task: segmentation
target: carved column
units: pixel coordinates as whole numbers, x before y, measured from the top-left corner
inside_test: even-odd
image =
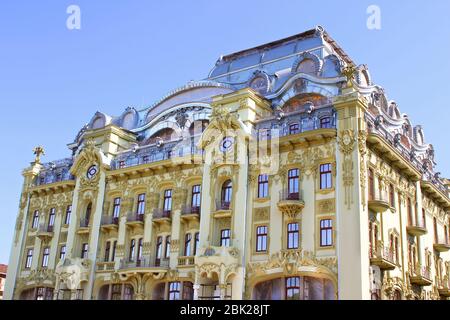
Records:
[[[366,129],[364,114],[367,108],[367,100],[352,88],[346,88],[342,95],[337,97],[334,102],[337,113],[338,149],[336,153],[336,163],[338,174],[336,178],[336,191],[337,205],[336,209],[337,229],[338,272],[339,290],[339,299],[370,299],[369,263],[368,254],[368,212],[361,202],[364,193],[366,192],[361,183],[361,153],[357,142]]]

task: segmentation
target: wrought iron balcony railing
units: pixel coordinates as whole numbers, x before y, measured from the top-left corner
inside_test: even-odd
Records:
[[[168,268],[169,266],[169,259],[165,259],[159,258],[153,257],[155,258],[144,258],[136,259],[133,261],[122,259],[120,262],[120,270],[127,269],[151,268]]]
[[[166,210],[159,208],[155,208],[153,212],[153,219],[161,219],[166,218],[170,219],[171,217],[171,210]]]
[[[216,209],[217,211],[222,210],[230,210],[231,206],[231,202],[229,201],[220,200],[216,200]]]
[[[293,190],[285,189],[279,192],[279,197],[280,201],[303,201],[303,199],[302,192],[299,190]]]
[[[143,222],[144,220],[144,214],[138,213],[129,213],[127,216],[127,222]]]
[[[119,217],[109,216],[102,216],[101,221],[101,225],[118,225],[119,223]]]
[[[90,220],[85,218],[82,218],[80,221],[80,228],[85,228],[89,227]]]
[[[53,233],[54,231],[54,226],[52,225],[40,225],[38,229],[38,233]]]
[[[195,145],[178,147],[179,140],[176,141],[166,142],[164,145],[159,147],[155,145],[151,145],[141,148],[135,152],[130,151],[119,155],[118,157],[111,162],[111,170],[115,170],[151,163],[181,157],[197,155],[202,155],[204,150],[198,149]]]

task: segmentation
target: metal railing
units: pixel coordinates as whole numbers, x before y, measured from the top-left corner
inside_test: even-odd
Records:
[[[38,229],[38,232],[41,233],[53,233],[54,231],[54,226],[52,225],[40,225]]]
[[[127,222],[143,222],[144,220],[144,214],[136,213],[129,213],[127,216]]]
[[[302,193],[300,190],[296,191],[286,189],[283,190],[279,192],[279,197],[280,201],[286,201],[291,200],[302,201],[303,199]]]
[[[153,212],[153,219],[159,219],[166,218],[170,219],[171,217],[171,212],[170,210],[166,210],[159,208],[155,208]]]
[[[181,157],[197,155],[202,155],[204,150],[198,149],[195,145],[178,147],[179,140],[175,142],[166,142],[163,146],[159,147],[155,145],[152,145],[144,147],[135,152],[130,151],[120,155],[112,161],[111,170],[116,170],[140,165],[150,163]]]
[[[230,210],[231,206],[231,202],[222,200],[216,200],[216,210]]]
[[[124,270],[125,269],[129,269],[150,268],[168,268],[169,266],[169,259],[147,258],[140,258],[142,259],[137,259],[133,261],[128,260],[124,259],[120,260],[120,269]]]
[[[181,213],[183,215],[197,214],[200,215],[200,206],[183,206]]]
[[[83,218],[85,219],[81,218],[83,219],[80,219],[80,228],[85,228],[89,227],[89,221],[90,223],[89,219]]]
[[[447,196],[448,191],[445,185],[440,180],[435,173],[432,172],[423,165],[417,158],[414,151],[410,151],[407,147],[402,144],[399,134],[395,135],[395,136],[386,129],[374,116],[367,112],[366,111],[365,118],[368,124],[368,129],[369,133],[377,134],[382,138],[402,155],[402,157],[406,159],[408,163],[412,164],[418,171],[422,173],[422,179],[430,182],[438,188],[442,192]]]
[[[102,216],[101,221],[101,225],[118,225],[119,223],[119,217],[107,216]]]

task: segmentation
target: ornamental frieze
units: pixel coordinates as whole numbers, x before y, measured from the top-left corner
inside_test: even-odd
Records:
[[[264,221],[268,221],[270,218],[270,207],[264,207],[260,208],[255,208],[254,211],[254,217],[253,221],[257,222]]]
[[[313,252],[298,250],[283,250],[272,255],[268,261],[262,262],[250,262],[247,267],[248,277],[258,276],[266,274],[273,269],[282,268],[285,273],[295,273],[301,266],[313,266],[325,268],[327,270],[332,274],[337,275],[337,257],[331,257],[319,258],[315,256]]]
[[[328,199],[318,200],[316,202],[317,209],[317,213],[320,214],[335,213],[336,209],[335,208],[336,199],[334,198],[330,199]]]

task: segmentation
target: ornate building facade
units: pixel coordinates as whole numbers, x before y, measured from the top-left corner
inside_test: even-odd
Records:
[[[383,89],[372,82],[367,66],[355,64],[321,26],[300,34],[220,58],[205,80],[193,82],[175,90],[145,109],[128,108],[117,118],[98,112],[69,145],[71,157],[42,164],[43,147],[35,148],[36,159],[23,172],[24,181],[9,264],[5,294],[6,299],[210,299],[446,299],[450,296],[449,183],[435,172],[434,149],[425,140],[421,126],[413,126],[407,114],[401,113],[395,102],[388,100]]]

